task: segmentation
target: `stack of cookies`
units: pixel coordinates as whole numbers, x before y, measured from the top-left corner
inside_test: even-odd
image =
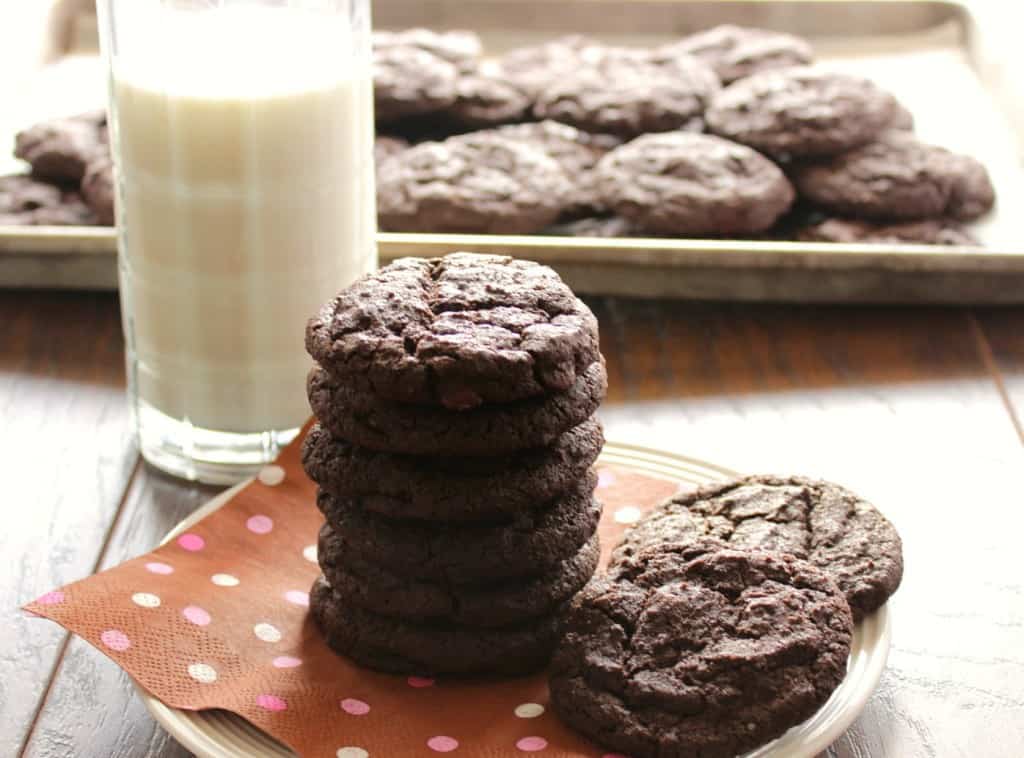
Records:
[[[309,400],[319,423],[309,432],[302,455],[306,471],[319,486],[318,505],[327,520],[320,533],[318,556],[323,573],[311,591],[311,610],[330,646],[359,663],[380,670],[412,674],[523,673],[543,666],[555,645],[559,612],[595,572],[599,557],[596,529],[602,508],[592,495],[597,480],[592,467],[603,443],[601,426],[592,416],[606,393],[606,378],[594,315],[548,267],[504,257],[457,253],[438,259],[403,259],[356,282],[326,306],[307,328],[307,348],[317,363],[308,379]]]

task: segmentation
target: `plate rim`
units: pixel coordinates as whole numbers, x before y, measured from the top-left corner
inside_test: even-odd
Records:
[[[857,631],[871,625],[878,628],[874,647],[861,678],[863,683],[847,706],[801,748],[807,750],[793,756],[812,758],[828,748],[855,722],[875,692],[886,667],[891,646],[892,628],[891,612],[888,601],[857,625]],[[630,466],[672,480],[671,469],[679,471],[680,465],[687,470],[721,479],[741,477],[740,472],[705,460],[667,450],[618,441],[607,441],[596,463]],[[220,709],[188,710],[167,706],[132,678],[132,683],[150,714],[181,745],[201,758],[238,758],[245,754],[227,750],[204,731],[197,721],[196,714]],[[205,517],[217,511],[254,479],[249,478],[214,496],[170,529],[158,545],[164,545]],[[294,756],[293,751],[236,713],[223,711],[228,716],[266,739],[272,740]],[[740,757],[755,758],[767,757],[777,741],[785,739],[784,735]]]

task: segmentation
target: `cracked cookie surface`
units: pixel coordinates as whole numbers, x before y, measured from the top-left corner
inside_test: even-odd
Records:
[[[374,50],[373,61],[374,97],[374,115],[378,122],[391,122],[404,117],[436,112],[452,104],[456,97],[456,85],[459,74],[457,65],[419,47],[396,44],[383,46]]]
[[[570,181],[559,164],[536,148],[489,133],[476,132],[451,137],[441,142],[427,142],[416,145],[386,163],[378,174],[378,214],[382,229],[392,231],[455,233],[526,234],[542,229],[559,215],[571,194]]]
[[[753,233],[769,229],[792,204],[795,192],[784,174],[774,163],[750,148],[710,135],[670,133],[643,136],[612,151],[599,162],[595,170],[600,197],[610,208],[642,229],[657,233],[694,235],[699,234],[711,235]]]
[[[325,306],[306,328],[306,347],[313,358],[348,387],[400,402],[441,405],[451,409],[471,409],[483,403],[504,403],[545,394],[569,391],[599,356],[597,319],[549,267],[501,256],[455,253],[439,259],[402,259],[357,281]],[[359,442],[339,430],[338,436]],[[404,158],[404,154],[388,162],[388,166]]]
[[[897,103],[894,97],[867,79],[808,66],[762,72],[733,83],[715,96],[706,114],[708,130],[772,156],[797,158],[831,156],[867,143],[890,126],[897,114]]]
[[[796,36],[771,30],[725,24],[690,35],[660,48],[655,53],[660,58],[669,58],[681,55],[692,55],[712,68],[724,85],[761,71],[803,65],[813,61],[813,50],[807,41]]]
[[[323,577],[319,576],[310,591],[310,612],[330,647],[361,665],[385,672],[419,675],[446,674],[498,674],[520,676],[536,671],[546,664],[557,639],[559,617],[558,613],[531,620],[520,625],[491,629],[484,629],[444,623],[425,624],[408,622],[376,614],[345,602]]]
[[[879,220],[912,220],[946,216],[961,221],[971,220],[985,214],[995,203],[995,193],[986,168],[974,158],[919,141],[913,134],[900,131],[889,131],[875,141],[823,163],[798,166],[793,172],[794,181],[802,195],[824,209],[840,214]]]
[[[413,621],[441,621],[488,628],[517,624],[552,613],[572,597],[590,579],[597,567],[600,555],[599,543],[596,534],[578,551],[539,577],[461,586],[395,574],[384,564],[367,562],[352,555],[326,523],[320,532],[318,553],[320,565],[325,577],[343,601],[381,615]]]
[[[312,480],[336,497],[356,501],[361,509],[395,518],[467,522],[508,520],[520,511],[535,509],[539,503],[547,503],[568,490],[582,477],[597,458],[604,440],[600,421],[591,418],[561,435],[549,446],[496,457],[450,458],[399,455],[374,451],[340,440],[318,425],[311,429],[303,445],[303,466]]]
[[[666,544],[645,549],[590,583],[572,602],[550,669],[551,703],[563,721],[605,747],[636,756],[730,758],[769,741],[814,714],[844,678],[852,636],[852,621],[846,602],[835,584],[819,569],[793,556],[731,549],[716,540],[687,544]]]
[[[831,577],[843,592],[857,621],[881,606],[898,589],[903,573],[902,543],[893,525],[872,505],[849,490],[832,483],[799,477],[751,476],[677,495],[656,507],[627,532],[613,554],[613,563],[623,563],[646,547],[662,543],[690,543],[708,537],[720,539],[737,548],[755,548],[791,554],[810,562]]]
[[[395,574],[456,584],[478,584],[485,581],[542,575],[579,550],[595,533],[601,513],[601,505],[593,496],[597,474],[592,470],[573,487],[554,501],[530,511],[521,511],[511,522],[496,524],[459,524],[389,519],[365,512],[352,504],[322,491],[317,496],[317,506],[324,514],[344,552],[367,564],[381,563]]]

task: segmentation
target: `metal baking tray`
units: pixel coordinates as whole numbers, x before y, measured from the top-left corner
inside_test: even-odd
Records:
[[[559,237],[410,234],[379,234],[381,261],[403,256],[430,256],[463,249],[511,254],[551,264],[579,292],[654,297],[812,302],[1024,303],[1024,218],[1013,210],[1024,198],[1024,97],[1024,58],[1003,30],[1008,19],[988,18],[983,12],[999,13],[998,4],[975,7],[945,0],[736,0],[694,2],[674,0],[374,0],[374,21],[377,28],[463,28],[477,30],[492,53],[567,33],[582,33],[620,44],[654,44],[723,22],[787,30],[810,38],[823,64],[869,76],[894,92],[914,113],[921,138],[977,157],[988,166],[1000,198],[995,212],[973,228],[987,250],[910,246],[877,246],[790,242],[563,238]],[[112,229],[0,227],[0,286],[104,289],[116,287],[115,237]]]

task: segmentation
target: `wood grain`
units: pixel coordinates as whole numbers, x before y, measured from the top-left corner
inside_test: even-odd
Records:
[[[0,416],[3,420],[0,443],[7,497],[3,510],[8,521],[0,532],[0,553],[8,563],[0,589],[0,602],[8,613],[0,643],[0,755],[17,755],[67,637],[56,625],[24,617],[16,608],[46,591],[93,573],[136,459],[130,440],[128,410],[123,391],[124,369],[117,300],[109,295],[64,295],[3,292],[0,296]]]
[[[42,758],[76,758],[83,755],[83,746],[88,746],[88,755],[116,757],[179,758],[191,754],[178,744],[152,719],[135,690],[130,677],[87,643],[76,637],[70,645],[42,708],[24,755]],[[127,559],[152,549],[172,527],[220,491],[213,487],[190,485],[173,479],[144,465],[134,478],[100,563],[100,569],[110,568]],[[103,717],[97,717],[96,702],[102,703]]]
[[[833,479],[866,495],[890,516],[903,535],[907,568],[903,586],[893,601],[895,636],[888,670],[862,717],[828,752],[835,758],[946,756],[1017,757],[1024,748],[1024,589],[1017,542],[1024,520],[1016,485],[1024,454],[1007,402],[1022,403],[1024,310],[979,312],[976,325],[963,310],[720,305],[599,298],[590,301],[599,317],[611,386],[602,414],[610,438],[676,450],[739,470],[796,472]],[[2,451],[27,472],[15,474],[32,507],[47,515],[19,520],[6,546],[35,570],[19,574],[9,597],[21,599],[152,547],[170,526],[209,497],[213,490],[189,486],[143,468],[137,471],[118,514],[116,507],[134,460],[124,430],[117,312],[112,300],[56,296],[12,302],[4,295],[0,312],[12,326],[0,339],[0,408],[19,408],[16,444]],[[17,680],[21,711],[30,714],[41,704],[26,756],[186,756],[149,718],[125,675],[85,643],[71,643],[44,702],[45,677],[34,668],[4,668],[0,687]],[[45,623],[23,621],[39,641],[52,634],[47,660],[51,668],[60,637]],[[122,430],[82,448],[97,419]],[[108,483],[115,507],[97,505],[99,480]],[[32,460],[57,444],[63,465]],[[3,727],[8,734],[11,694],[5,689]]]

